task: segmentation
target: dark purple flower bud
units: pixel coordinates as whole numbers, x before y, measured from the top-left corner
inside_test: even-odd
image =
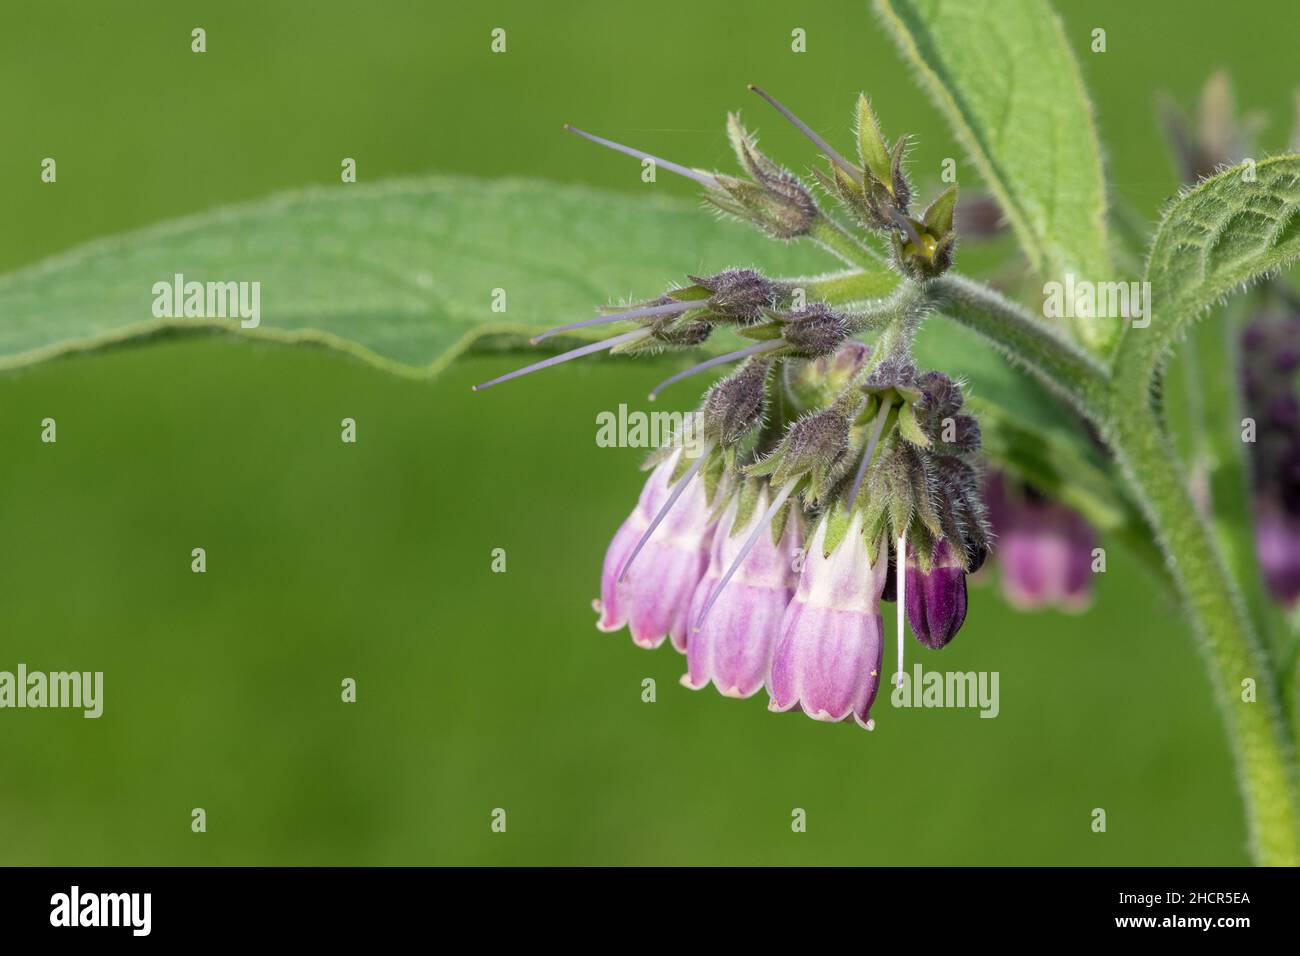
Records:
[[[927,421],[940,421],[944,418],[956,415],[962,407],[964,398],[960,386],[951,378],[941,372],[929,370],[916,377],[915,386],[923,393],[918,408],[918,413],[922,414]]]
[[[847,318],[823,303],[814,303],[785,317],[782,329],[782,339],[802,356],[812,358],[830,355],[840,348],[852,331]]]
[[[652,337],[655,342],[680,347],[693,347],[701,344],[708,339],[713,330],[712,324],[706,321],[687,321],[664,322],[654,328]]]
[[[787,240],[806,235],[820,214],[816,203],[808,189],[792,173],[773,162],[758,150],[756,140],[742,125],[735,113],[728,116],[728,133],[738,160],[753,181],[724,176],[718,176],[719,190],[709,191],[705,198],[726,213],[758,226],[775,239]]]
[[[915,381],[918,369],[910,354],[904,351],[898,354],[884,355],[874,367],[863,386],[871,391],[881,391],[891,388],[910,388]]]
[[[848,412],[838,403],[802,417],[791,424],[781,442],[767,458],[749,466],[748,471],[755,476],[769,476],[774,485],[781,486],[806,476],[810,479],[806,498],[811,502],[821,501],[849,465],[847,455],[855,410]]]
[[[781,291],[779,285],[753,269],[738,268],[726,270],[710,277],[691,276],[692,281],[712,293],[707,303],[710,312],[715,315],[730,319],[742,325],[751,325],[762,320],[768,310],[775,308]]]
[[[704,402],[705,427],[709,434],[725,445],[737,443],[763,421],[767,407],[767,379],[772,363],[770,359],[755,357],[750,359],[734,373],[711,387]]]
[[[929,648],[938,649],[947,645],[963,625],[967,609],[966,572],[946,541],[940,541],[936,547],[930,573],[924,573],[909,552],[906,571],[905,594],[907,620],[917,640]]]

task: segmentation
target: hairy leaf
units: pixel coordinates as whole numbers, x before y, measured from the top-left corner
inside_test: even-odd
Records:
[[[734,265],[755,265],[774,275],[808,275],[808,284],[839,302],[880,296],[897,281],[892,274],[841,273],[818,280],[816,270],[835,261],[814,246],[781,246],[735,223],[721,222],[690,203],[521,181],[494,182],[445,178],[302,191],[100,241],[0,278],[0,370],[63,354],[142,342],[159,335],[229,332],[274,340],[326,344],[398,373],[432,375],[468,349],[517,351],[521,357],[547,354],[573,343],[559,335],[532,349],[526,340],[542,328],[593,315],[593,306],[617,299],[653,297],[671,282]],[[1107,468],[1070,413],[974,332],[936,318],[926,325],[915,346],[919,363],[965,379],[982,422],[990,456],[1073,504],[1105,528],[1122,527],[1130,518],[1096,478]],[[170,282],[178,272],[188,281],[260,281],[261,322],[257,329],[241,330],[238,319],[154,319],[154,282]],[[506,312],[492,312],[493,289],[505,289]],[[696,352],[669,358],[680,363],[699,360]]]
[[[1288,155],[1235,166],[1184,192],[1169,206],[1152,242],[1146,276],[1150,284],[1151,315],[1149,328],[1130,327],[1125,334],[1117,358],[1117,372],[1132,387],[1145,386],[1171,344],[1195,318],[1230,293],[1300,257],[1300,155]]]
[[[398,372],[432,374],[468,348],[518,347],[537,329],[594,316],[597,305],[661,293],[670,284],[739,264],[802,273],[832,262],[810,244],[783,248],[738,223],[722,222],[690,204],[653,195],[628,196],[539,182],[438,178],[311,189],[187,218],[87,245],[0,278],[0,370],[72,351],[84,351],[158,335],[226,330],[274,340],[326,344]],[[260,281],[260,327],[241,331],[238,320],[153,317],[154,282],[171,282],[178,272],[188,281]],[[492,311],[495,289],[504,290],[505,312]]]
[[[1059,21],[1045,0],[997,0],[988,3],[965,0],[876,0],[878,12],[951,125],[1007,216],[1033,266],[1046,278],[1060,280],[1068,273],[1095,282],[1119,279],[1113,275],[1106,230],[1106,194],[1092,109],[1076,62]],[[1117,323],[1100,320],[1079,325],[1089,345],[1104,349],[1118,333]]]

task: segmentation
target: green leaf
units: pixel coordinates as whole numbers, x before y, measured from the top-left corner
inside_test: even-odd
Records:
[[[0,278],[0,369],[19,367],[54,356],[167,335],[230,331],[264,339],[325,344],[400,373],[434,374],[467,349],[523,348],[536,330],[596,315],[594,308],[617,300],[655,296],[689,274],[707,274],[734,265],[752,265],[786,275],[813,272],[831,260],[811,243],[783,247],[739,224],[719,221],[691,203],[663,197],[650,185],[642,195],[624,195],[539,182],[437,178],[309,189],[168,223],[89,244]],[[260,281],[260,327],[242,331],[237,320],[153,318],[154,282],[170,282],[177,272],[192,281]],[[506,312],[492,312],[493,289],[505,289]],[[626,329],[621,325],[593,330],[593,337]]]
[[[97,242],[0,278],[0,369],[24,366],[53,356],[145,341],[160,335],[232,333],[279,341],[316,343],[340,349],[394,372],[434,374],[467,349],[514,350],[540,356],[573,343],[558,335],[534,350],[526,341],[540,329],[595,314],[593,307],[617,297],[646,298],[687,277],[736,265],[756,265],[774,274],[808,274],[809,292],[840,302],[880,296],[897,281],[892,273],[841,273],[814,278],[831,257],[811,244],[782,246],[741,225],[717,221],[688,202],[531,182],[444,178],[305,190]],[[1124,523],[1123,507],[1080,479],[1087,469],[1030,461],[1025,448],[1069,448],[1058,461],[1085,460],[1093,470],[1104,469],[1073,417],[1026,374],[1011,367],[986,341],[967,329],[937,319],[926,324],[916,344],[917,361],[967,380],[993,456],[1037,481],[1044,490],[1073,502],[1105,528]],[[152,318],[153,284],[180,272],[190,281],[261,281],[261,325],[242,331],[237,320]],[[492,289],[506,289],[506,314],[491,311]],[[695,362],[695,353],[681,353],[670,361]],[[612,334],[603,326],[588,336]]]
[[[1128,327],[1116,358],[1116,376],[1130,392],[1147,386],[1170,346],[1198,316],[1228,294],[1300,257],[1300,154],[1244,163],[1223,172],[1182,193],[1167,210],[1153,240],[1145,276],[1150,285],[1150,327]]]
[[[993,3],[964,0],[876,0],[877,11],[946,117],[1003,210],[1034,268],[1047,279],[1063,280],[1067,272],[1092,281],[1114,281],[1106,230],[1106,194],[1092,110],[1079,70],[1058,18],[1044,0],[999,0]],[[1118,335],[1118,323],[1099,321],[1079,325],[1088,345],[1102,350]]]

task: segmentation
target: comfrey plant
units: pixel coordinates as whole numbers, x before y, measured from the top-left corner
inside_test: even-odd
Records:
[[[1149,239],[1109,204],[1090,108],[1061,26],[1044,4],[1026,0],[1014,27],[975,4],[960,28],[934,22],[940,13],[904,0],[877,0],[877,11],[951,123],[1024,253],[1020,267],[1044,284],[1006,292],[954,273],[960,223],[988,227],[987,203],[958,213],[956,183],[920,190],[908,168],[910,137],[888,137],[866,95],[856,101],[853,151],[842,151],[762,90],[753,89],[812,142],[822,159],[806,172],[777,163],[734,114],[726,124],[739,169],[730,173],[691,168],[571,127],[581,137],[692,181],[709,207],[781,241],[814,243],[839,260],[844,271],[794,279],[742,267],[682,278],[657,297],[541,332],[533,344],[567,348],[486,383],[480,389],[595,353],[649,357],[703,349],[700,359],[667,378],[654,393],[711,369],[722,373],[698,405],[706,436],[698,455],[670,445],[653,456],[641,498],[608,545],[596,609],[601,630],[627,629],[641,647],[671,644],[686,655],[685,686],[744,698],[766,691],[770,709],[873,728],[872,707],[886,674],[903,672],[904,623],[927,649],[951,643],[967,617],[967,580],[997,548],[1014,604],[1082,609],[1094,592],[1089,561],[1098,540],[1129,546],[1179,603],[1200,646],[1236,761],[1253,851],[1262,863],[1300,863],[1300,829],[1293,724],[1297,637],[1261,593],[1233,361],[1240,333],[1231,311],[1214,307],[1300,257],[1300,155],[1279,155],[1205,173],[1170,203]],[[1097,290],[1131,283],[1150,287],[1142,323],[1089,306],[1049,319],[1043,300],[1048,286]],[[1018,72],[1037,84],[1008,98],[988,88],[979,69],[988,35],[1007,29],[1034,33],[1019,49]],[[897,600],[896,660],[888,662],[881,605]],[[1200,402],[1175,402],[1173,381],[1188,383]]]
[[[695,278],[648,302],[542,333],[535,341],[589,326],[631,321],[638,327],[494,379],[482,388],[597,350],[635,351],[697,347],[725,330],[754,343],[702,361],[658,385],[652,395],[683,378],[734,361],[740,366],[708,390],[700,406],[707,443],[692,461],[681,448],[661,452],[636,507],[614,537],[605,560],[597,609],[602,631],[628,627],[636,644],[655,648],[667,639],[688,658],[687,687],[712,685],[727,696],[749,697],[766,686],[773,711],[798,707],[815,719],[875,726],[870,711],[882,678],[884,638],[880,606],[890,582],[905,613],[898,616],[897,673],[903,674],[904,617],[923,646],[940,649],[955,637],[967,614],[966,574],[980,568],[990,548],[974,457],[980,446],[980,426],[963,408],[962,387],[942,371],[918,369],[910,344],[933,306],[924,290],[953,264],[956,186],[944,190],[920,213],[912,209],[913,188],[904,168],[908,137],[888,145],[865,95],[857,101],[857,162],[849,162],[770,95],[753,88],[817,145],[829,162],[813,178],[855,224],[885,242],[901,284],[891,296],[844,305],[803,297],[802,287],[743,268]],[[575,129],[581,136],[693,179],[716,208],[783,240],[815,235],[832,242],[860,242],[821,211],[809,185],[762,153],[751,135],[732,114],[727,129],[744,177],[692,170]]]

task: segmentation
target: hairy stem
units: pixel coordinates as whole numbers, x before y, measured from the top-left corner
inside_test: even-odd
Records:
[[[923,286],[929,306],[987,338],[1011,360],[1026,368],[1054,393],[1066,399],[1081,412],[1096,420],[1103,415],[1106,402],[1107,371],[1096,358],[1037,319],[1025,309],[978,282],[950,274]],[[797,282],[806,287],[811,295],[835,305],[879,297],[882,293],[878,277],[873,272],[855,271]]]
[[[1161,351],[1153,348],[1120,349],[1113,370],[1035,318],[1031,313],[981,284],[950,274],[925,285],[926,298],[938,311],[980,333],[1093,422],[1107,436],[1126,475],[1134,499],[1153,530],[1198,641],[1235,760],[1254,860],[1266,865],[1300,865],[1300,819],[1292,732],[1282,707],[1275,664],[1257,641],[1238,583],[1230,571],[1215,535],[1195,506],[1175,450],[1149,398]],[[854,272],[808,281],[809,290],[833,303],[876,297],[877,278],[869,272]],[[1254,700],[1242,700],[1245,680],[1254,680]]]
[[[1071,402],[1078,410],[1095,418],[1103,406],[1107,375],[1106,369],[1093,355],[1057,333],[1022,307],[980,283],[950,273],[929,283],[927,290],[936,309],[955,321],[967,326],[987,338],[1009,358],[1027,368],[1050,390]]]
[[[1297,808],[1292,742],[1270,663],[1255,638],[1239,592],[1213,536],[1192,501],[1174,450],[1153,410],[1145,400],[1145,383],[1138,383],[1143,390],[1136,399],[1130,390],[1118,388],[1113,391],[1110,418],[1114,447],[1127,476],[1169,562],[1170,570],[1194,629],[1205,660],[1214,696],[1222,713],[1237,769],[1252,850],[1256,862],[1267,865],[1300,865],[1300,818]],[[1253,701],[1243,700],[1243,680],[1253,679],[1257,693]]]

